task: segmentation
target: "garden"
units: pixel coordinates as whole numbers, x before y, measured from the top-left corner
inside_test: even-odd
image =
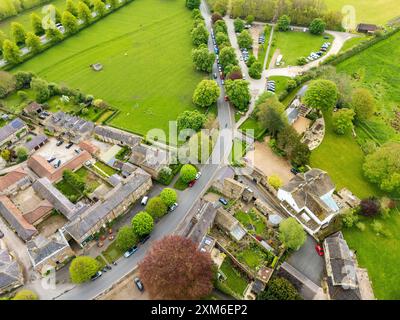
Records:
[[[246,276],[243,272],[239,271],[237,267],[234,266],[232,261],[229,257],[225,257],[225,258],[219,270],[223,274],[222,279],[218,280],[216,285],[220,290],[229,294],[236,298],[243,298],[244,292],[248,285],[248,282]]]

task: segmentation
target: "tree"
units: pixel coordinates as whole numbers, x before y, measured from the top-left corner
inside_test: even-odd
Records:
[[[288,31],[290,29],[290,25],[291,21],[290,17],[286,15],[281,15],[283,16],[280,16],[277,22],[277,27],[279,31]]]
[[[285,112],[285,108],[283,104],[279,102],[275,95],[274,96],[267,98],[265,102],[258,106],[257,118],[263,128],[267,129],[271,136],[275,137],[282,129],[284,129],[287,124],[287,120]]]
[[[77,5],[78,17],[78,18],[84,22],[84,24],[88,24],[91,20],[92,18],[92,14],[88,6],[84,2],[80,1],[79,1]]]
[[[90,280],[93,275],[99,270],[100,266],[97,260],[89,256],[79,256],[72,260],[69,270],[70,275],[72,282],[78,284],[83,283]]]
[[[197,9],[193,9],[192,12],[192,18],[195,19],[203,19],[202,14],[201,16],[201,12],[200,10],[196,8]]]
[[[325,32],[326,24],[321,18],[316,18],[310,23],[309,28],[311,34],[319,35]]]
[[[38,35],[43,35],[45,31],[42,24],[42,19],[37,13],[33,12],[30,16],[31,20],[32,29],[35,34]]]
[[[228,95],[229,100],[237,109],[242,110],[246,110],[251,99],[251,96],[248,82],[244,80],[228,80],[225,82],[225,86],[227,97]]]
[[[186,110],[178,116],[177,121],[178,130],[189,129],[196,130],[194,131],[199,131],[203,126],[207,119],[205,115],[196,110],[190,111]]]
[[[218,32],[215,37],[215,42],[216,40],[217,45],[221,47],[222,46],[230,45],[230,41],[229,40],[228,35],[222,32]]]
[[[208,72],[208,73],[212,71],[212,67],[214,63],[215,59],[215,54],[211,52],[209,52],[208,48],[206,46],[202,47],[196,48],[192,50],[192,57],[193,63],[196,69],[197,70],[201,71]]]
[[[99,0],[93,0],[92,3],[93,3],[94,11],[98,13],[99,16],[103,16],[105,15],[107,11],[104,2],[103,2]]]
[[[3,54],[3,58],[7,61],[11,63],[16,64],[22,61],[21,54],[21,52],[19,48],[16,43],[6,39],[3,44],[3,48],[2,52]]]
[[[196,179],[197,170],[193,165],[189,164],[184,164],[186,165],[183,165],[180,171],[180,178],[184,183],[188,183]]]
[[[116,239],[116,244],[118,248],[122,251],[126,251],[133,247],[133,246],[137,244],[138,240],[138,236],[134,231],[132,227],[128,226],[125,226],[121,227],[117,234]]]
[[[280,239],[287,248],[297,250],[303,245],[306,239],[306,234],[302,226],[298,223],[296,219],[291,217],[284,220],[280,223],[279,230],[279,235]]]
[[[200,0],[186,0],[186,7],[190,9],[190,10],[197,9],[200,7]]]
[[[381,190],[398,195],[400,194],[400,143],[394,142],[385,144],[373,153],[366,156],[363,166],[364,175],[366,176],[368,180],[378,185]]]
[[[252,47],[253,40],[250,34],[247,30],[244,30],[238,35],[237,40],[240,48],[244,48],[249,49]]]
[[[225,47],[220,50],[219,59],[220,59],[220,63],[224,69],[229,65],[237,65],[238,63],[236,56],[236,54],[234,48],[230,47]]]
[[[218,33],[221,32],[227,34],[227,26],[224,20],[219,20],[215,22],[213,27],[216,35]]]
[[[48,87],[48,83],[44,80],[39,78],[33,78],[31,82],[31,87],[35,93],[35,97],[37,102],[39,103],[43,103],[47,101],[50,97],[50,91]]]
[[[77,32],[79,27],[78,25],[78,21],[76,17],[68,11],[64,11],[63,15],[62,16],[62,24],[65,28],[66,32],[72,34]]]
[[[268,182],[273,188],[277,190],[278,189],[283,185],[283,183],[280,177],[276,175],[272,175],[268,177]]]
[[[199,46],[202,44],[206,44],[207,46],[209,35],[209,34],[206,28],[203,24],[199,24],[198,26],[193,29],[191,33],[192,41],[195,46]]]
[[[342,135],[344,134],[353,128],[353,121],[355,113],[354,110],[345,108],[337,111],[333,113],[332,119],[333,121],[333,129],[337,134]]]
[[[112,9],[114,9],[118,7],[119,1],[120,0],[108,0],[108,2]]]
[[[29,48],[31,52],[36,53],[40,51],[41,49],[41,42],[40,37],[31,32],[28,32],[26,36],[26,46]]]
[[[154,219],[158,219],[162,217],[162,216],[166,214],[168,209],[163,200],[159,197],[155,197],[150,199],[146,207],[145,211],[150,214],[153,218]]]
[[[373,96],[369,90],[364,88],[358,88],[353,91],[351,98],[351,106],[354,110],[357,119],[364,121],[370,119],[373,115],[375,111],[375,100]]]
[[[61,31],[57,28],[53,27],[55,28],[50,28],[46,30],[46,38],[54,42],[58,42],[62,40],[63,39],[63,35]]]
[[[1,150],[1,157],[6,161],[10,161],[11,157],[11,153],[10,150],[6,149],[2,149],[4,150]]]
[[[246,64],[249,68],[253,65],[252,64],[256,62],[257,60],[255,56],[251,54],[248,59],[246,63]]]
[[[277,277],[269,281],[269,282],[265,290],[258,295],[257,299],[260,300],[301,300],[301,297],[293,285],[286,279],[281,277]]]
[[[172,206],[173,204],[177,202],[177,195],[176,191],[170,188],[164,188],[160,194],[160,197],[168,207]]]
[[[23,290],[18,291],[14,297],[13,296],[13,300],[39,300],[38,295],[34,292],[30,290],[25,289],[21,289]]]
[[[218,21],[221,20],[223,20],[222,16],[217,12],[214,12],[211,17],[211,21],[213,25],[214,24]]]
[[[241,69],[239,66],[232,66],[234,67],[230,68],[229,73],[227,74],[225,78],[227,79],[236,80],[242,79],[243,77]]]
[[[212,80],[202,80],[197,86],[194,92],[193,97],[193,102],[197,105],[202,107],[206,107],[210,106],[217,101],[218,98],[220,94],[220,89],[216,81]]]
[[[304,103],[309,107],[317,109],[320,109],[324,111],[328,111],[332,109],[336,104],[338,97],[338,92],[337,87],[335,83],[329,80],[314,80],[308,87],[306,92],[303,98]]]
[[[196,244],[189,239],[173,235],[165,237],[154,244],[147,255],[139,265],[139,273],[145,287],[152,299],[199,299],[206,296],[211,292],[213,287],[212,282],[213,277],[212,266],[213,264],[209,253],[199,251]]]
[[[3,48],[3,44],[4,42],[7,38],[6,34],[1,30],[0,31],[0,55],[2,52]]]
[[[18,71],[14,74],[15,78],[15,82],[17,91],[18,90],[30,88],[30,86],[32,79],[34,76],[33,72]]]
[[[246,23],[250,25],[252,25],[255,19],[256,18],[252,15],[248,15],[246,18]]]
[[[141,238],[149,234],[150,234],[154,227],[154,221],[152,216],[146,212],[142,211],[138,213],[132,218],[132,219],[131,223],[133,232],[140,238]]]
[[[293,127],[288,125],[284,125],[286,126],[278,133],[277,138],[277,147],[284,151],[287,158],[291,161],[293,165],[299,166],[303,166],[309,163],[311,153],[307,145],[301,142],[301,137]]]
[[[66,3],[66,8],[65,10],[69,12],[71,14],[76,17],[78,16],[78,11],[77,7],[74,2],[73,0],[67,0]]]
[[[236,33],[239,33],[243,31],[245,26],[244,21],[242,19],[238,18],[237,17],[234,21],[234,28]]]
[[[24,28],[21,23],[13,22],[11,24],[11,34],[16,44],[23,44],[25,43],[26,33]]]
[[[63,179],[69,184],[73,187],[81,192],[83,192],[85,188],[85,181],[81,176],[76,173],[75,173],[71,170],[67,169],[63,171]]]
[[[381,209],[381,205],[378,199],[374,197],[371,197],[366,199],[362,199],[360,202],[360,214],[367,217],[374,217],[378,215],[380,213]]]
[[[262,75],[263,67],[261,63],[262,62],[255,61],[251,66],[249,69],[249,74],[251,78],[256,79],[261,79]]]
[[[21,147],[16,148],[16,154],[19,161],[20,162],[25,161],[28,157],[28,150],[23,146],[19,146]]]
[[[164,166],[160,171],[158,177],[158,181],[163,184],[166,185],[168,185],[172,176],[173,173],[171,168],[167,166]]]

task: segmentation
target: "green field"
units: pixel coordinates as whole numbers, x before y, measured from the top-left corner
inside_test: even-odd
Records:
[[[343,45],[339,53],[341,53],[356,46],[365,41],[369,41],[368,40],[373,37],[361,36],[357,36],[359,37],[354,37],[350,39],[347,40]]]
[[[341,11],[343,7],[349,5],[355,7],[356,21],[358,23],[365,23],[384,24],[390,20],[399,16],[400,16],[400,9],[398,0],[376,0],[372,1],[366,0],[324,0],[324,1],[328,8],[337,11]]]
[[[290,31],[286,32],[281,32],[275,31],[274,36],[274,51],[279,49],[281,54],[283,55],[283,64],[280,65],[283,67],[297,65],[297,59],[301,57],[308,57],[311,52],[315,52],[320,50],[321,45],[325,42],[332,42],[333,37],[329,35],[329,39],[325,39],[321,36],[312,35],[311,33],[307,32]]]
[[[168,130],[168,120],[175,120],[182,111],[195,108],[191,101],[193,92],[202,75],[194,71],[190,55],[192,47],[190,36],[192,21],[190,12],[181,0],[164,1],[160,0],[138,0],[129,4],[85,30],[23,64],[16,70],[31,70],[47,80],[70,86],[103,99],[121,111],[112,121],[112,125],[144,135],[149,129],[156,128]],[[89,66],[94,63],[102,63],[104,68],[99,72],[94,72]]]

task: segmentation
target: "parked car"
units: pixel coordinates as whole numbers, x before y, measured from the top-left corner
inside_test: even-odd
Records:
[[[56,144],[56,146],[60,146],[65,142],[63,140],[59,140]]]
[[[101,271],[97,271],[91,278],[91,281],[93,281],[99,278],[100,276],[101,278],[102,272]]]
[[[224,80],[222,78],[221,83],[223,86],[224,84]]]
[[[135,246],[133,247],[124,253],[124,257],[127,258],[134,254],[137,250],[138,249],[137,246]]]
[[[319,256],[323,256],[324,254],[324,253],[323,249],[321,245],[317,244],[315,247],[316,251]]]
[[[56,158],[57,157],[52,157],[48,159],[47,162],[49,163],[53,162]]]
[[[139,291],[143,292],[144,290],[144,286],[140,279],[138,277],[134,278],[134,280],[135,284]]]
[[[150,239],[151,235],[150,234],[148,235],[142,239],[140,241],[141,244],[143,244]]]
[[[192,180],[194,181],[190,181],[188,185],[189,187],[193,187],[194,183],[195,185],[196,180]]]
[[[197,180],[201,177],[202,173],[199,171],[198,171],[195,178]]]
[[[221,197],[220,199],[219,197],[219,202],[223,204],[223,205],[227,205],[228,203],[228,202],[225,198]]]
[[[171,212],[175,210],[178,206],[178,203],[174,203],[171,207],[170,205],[169,211],[171,211]]]
[[[148,201],[149,197],[148,196],[144,196],[141,201],[142,206],[143,205],[146,205]]]
[[[0,238],[1,240],[4,236],[4,233],[0,230]]]
[[[229,101],[229,100],[228,96],[224,96],[224,101]]]
[[[89,160],[88,159],[85,163],[85,165],[89,167],[92,166],[92,162]]]
[[[217,80],[217,73],[214,73],[213,75],[215,80],[216,78]]]
[[[59,160],[54,164],[54,168],[58,169],[56,168],[60,167],[61,163],[61,160]]]
[[[71,142],[66,145],[66,149],[70,149],[73,145],[73,143]]]
[[[74,150],[75,152],[75,153],[79,154],[81,151],[79,148]]]
[[[295,168],[291,168],[290,172],[291,171],[294,175],[296,175],[300,172]]]

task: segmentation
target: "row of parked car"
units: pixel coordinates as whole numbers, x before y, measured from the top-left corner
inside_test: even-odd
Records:
[[[306,59],[307,62],[310,62],[319,59],[328,49],[331,45],[331,43],[329,42],[325,42],[320,49],[320,51],[316,52],[312,52]]]
[[[267,91],[275,93],[275,81],[273,80],[268,80],[267,83]]]
[[[265,42],[265,34],[260,34],[258,40],[258,44],[264,44]]]
[[[244,61],[245,62],[247,62],[249,58],[249,53],[247,49],[246,48],[242,48],[241,51],[242,55],[240,59]]]
[[[61,164],[61,160],[57,160],[56,157],[53,156],[48,159],[47,160],[48,163],[52,163],[52,162],[56,161],[53,165],[53,167],[57,169]],[[56,144],[57,147],[61,146],[64,142],[63,140],[58,140]],[[65,148],[68,149],[70,149],[73,145],[72,141],[71,143],[70,141],[66,146]],[[78,149],[73,150],[78,154],[82,151],[78,148]]]

